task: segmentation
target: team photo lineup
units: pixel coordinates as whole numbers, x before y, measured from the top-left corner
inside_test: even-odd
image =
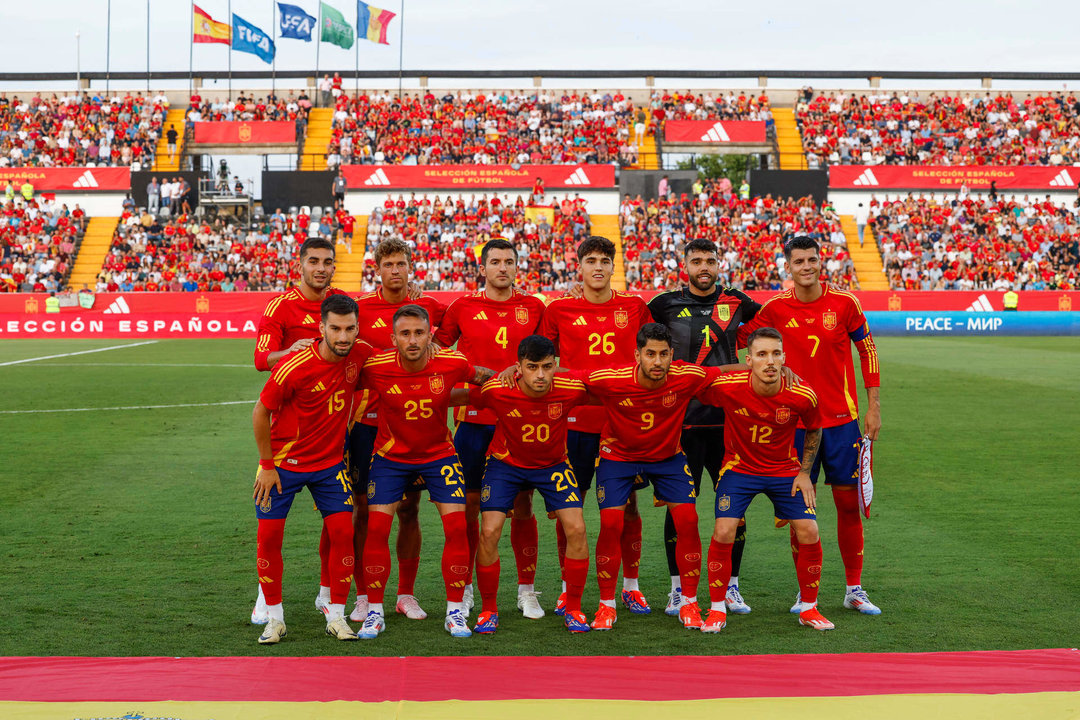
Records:
[[[546,616],[535,581],[537,563],[558,562],[562,583],[552,607],[570,633],[615,630],[619,604],[635,615],[654,612],[638,584],[642,543],[664,543],[671,586],[664,610],[686,629],[718,634],[733,616],[752,612],[739,587],[748,506],[759,493],[771,500],[777,527],[788,526],[798,591],[790,611],[801,625],[825,632],[835,627],[818,609],[819,591],[839,593],[840,569],[825,567],[816,513],[823,485],[830,485],[844,579],[843,608],[870,616],[882,613],[862,586],[863,524],[872,494],[871,447],[881,428],[877,350],[856,296],[823,280],[821,249],[813,238],[796,234],[783,247],[793,284],[761,306],[744,293],[718,283],[720,257],[715,243],[701,238],[686,243],[682,260],[688,285],[645,299],[612,288],[616,247],[608,238],[586,234],[576,248],[581,280],[556,300],[517,290],[517,249],[502,237],[489,240],[478,253],[481,288],[444,306],[411,282],[412,250],[402,240],[385,239],[373,251],[380,288],[355,298],[333,287],[335,244],[313,236],[298,249],[300,283],[269,302],[258,328],[254,367],[269,374],[252,416],[260,464],[252,492],[256,511],[258,596],[250,622],[264,626],[257,642],[275,645],[287,636],[282,597],[285,520],[297,494],[306,487],[324,521],[318,545],[320,579],[314,607],[325,615],[327,635],[345,641],[377,638],[396,622],[425,619],[436,598],[417,598],[415,584],[420,562],[435,564],[431,547],[422,555],[419,516],[425,491],[439,513],[444,533],[440,564],[446,603],[444,630],[456,638],[495,633],[499,627],[500,542],[507,520],[517,577],[516,608],[529,620]],[[714,484],[714,530],[702,543],[697,505],[704,478]],[[554,520],[558,557],[540,557],[538,513]],[[652,504],[665,512],[664,537],[643,538],[641,514]],[[583,509],[592,494],[600,510],[595,545],[589,542]],[[591,621],[581,603],[591,576],[596,578],[600,601]],[[865,404],[857,399],[852,347],[859,355]],[[387,590],[396,567],[396,599],[388,606]],[[314,562],[314,552],[291,563]]]

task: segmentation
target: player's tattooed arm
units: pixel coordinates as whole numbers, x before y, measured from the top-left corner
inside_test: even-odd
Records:
[[[806,474],[810,473],[817,455],[820,445],[822,433],[821,428],[810,430],[806,430],[805,434],[801,465],[801,472]]]
[[[482,385],[494,377],[497,374],[491,369],[479,366],[475,366],[472,376],[466,379],[466,382],[473,385]]]

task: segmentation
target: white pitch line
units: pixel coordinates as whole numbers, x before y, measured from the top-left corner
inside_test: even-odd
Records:
[[[101,352],[118,349],[122,349],[157,343],[157,340],[148,340],[129,344],[106,347],[54,355],[37,357],[5,362],[0,362],[0,367],[40,361]]]
[[[215,367],[230,368],[241,368],[254,369],[254,364],[222,364],[200,363],[81,363],[53,363],[49,362],[38,366],[47,368],[52,367],[190,367],[211,368]]]
[[[30,414],[105,411],[135,410],[181,408],[236,405],[245,404],[253,404],[254,400],[242,400],[238,401],[231,401],[208,403],[199,403],[129,406],[74,408],[46,409],[12,410],[0,410],[0,414]]]

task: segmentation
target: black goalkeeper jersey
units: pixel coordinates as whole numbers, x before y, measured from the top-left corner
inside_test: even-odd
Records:
[[[734,289],[719,287],[709,296],[698,296],[691,293],[687,286],[657,295],[647,304],[654,320],[665,325],[671,333],[674,341],[674,359],[707,367],[738,363],[736,339],[739,326],[753,319],[761,306],[744,293]],[[725,422],[722,408],[704,405],[693,399],[687,409],[684,425],[690,427],[722,426]]]

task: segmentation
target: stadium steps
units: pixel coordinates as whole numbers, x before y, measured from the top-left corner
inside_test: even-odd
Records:
[[[105,259],[111,247],[116,228],[120,219],[119,217],[92,217],[89,221],[68,282],[69,289],[79,290],[84,283],[93,290]]]
[[[841,215],[841,224],[847,243],[847,248],[852,259],[859,285],[861,290],[890,290],[889,283],[884,271],[881,257],[875,236],[870,225],[866,226],[864,236],[864,244],[861,248],[858,241],[857,225],[852,215]]]
[[[326,153],[332,137],[333,108],[312,108],[309,113],[305,134],[305,140],[298,170],[323,171],[327,170]]]
[[[775,125],[780,166],[780,170],[804,170],[808,169],[800,132],[795,117],[794,108],[781,108],[772,109]]]
[[[355,295],[361,293],[362,283],[362,277],[367,238],[368,216],[354,216],[355,220],[353,240],[351,253],[347,252],[345,246],[339,242],[336,251],[336,268],[334,278],[334,286]]]
[[[620,227],[617,215],[592,215],[591,220],[591,233],[610,239],[616,246],[614,273],[612,279],[612,287],[617,290],[626,290],[626,278]]]
[[[647,130],[642,144],[638,146],[638,157],[639,161],[635,167],[639,169],[650,170],[656,170],[660,169],[660,164],[657,149],[655,134]],[[652,119],[652,114],[650,109],[647,119],[647,128],[651,127]]]
[[[180,161],[184,153],[185,108],[173,108],[168,111],[162,125],[161,134],[156,148],[155,155],[154,172],[178,172],[180,168]],[[174,159],[170,161],[168,153],[168,143],[166,134],[170,126],[174,124],[178,133],[177,153]]]

